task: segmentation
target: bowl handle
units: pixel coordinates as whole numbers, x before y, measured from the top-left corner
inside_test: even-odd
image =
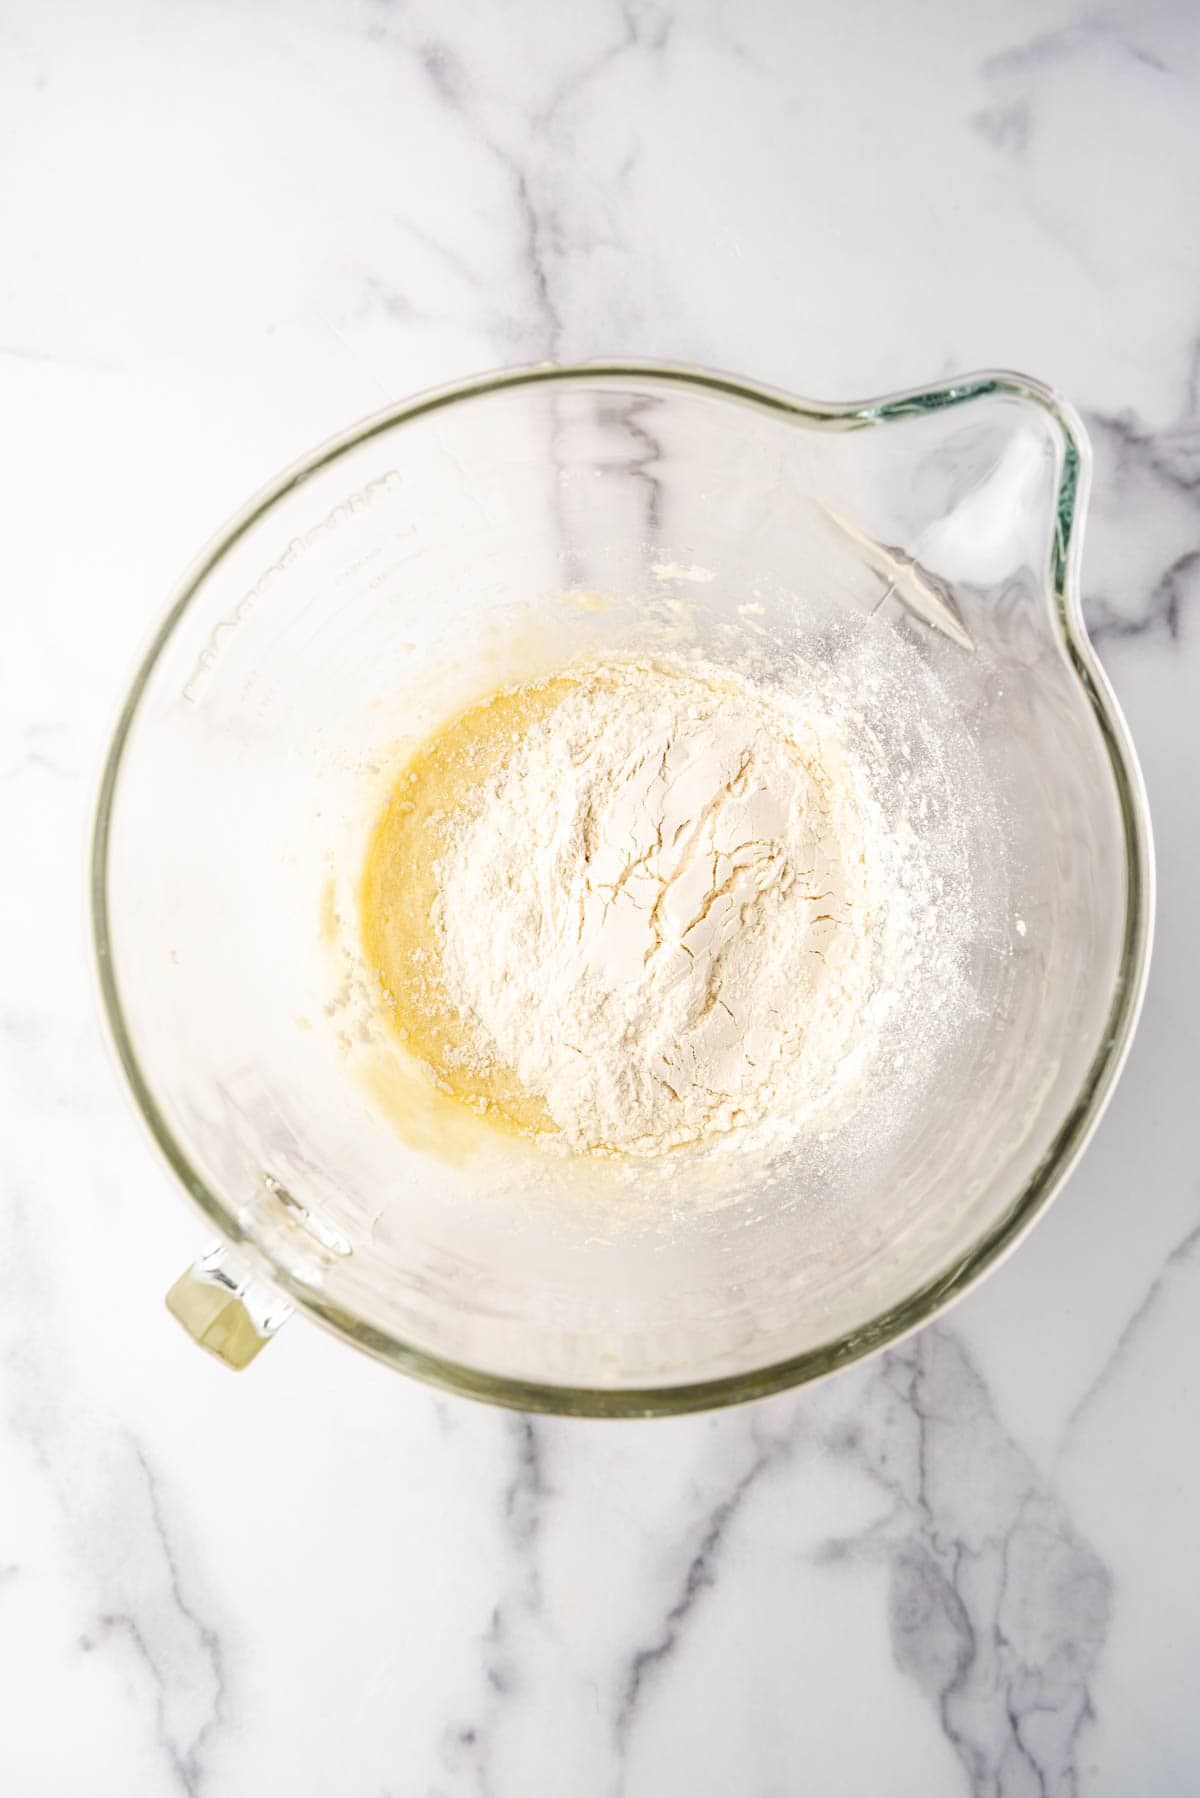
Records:
[[[217,1244],[200,1257],[172,1286],[166,1296],[166,1307],[200,1346],[235,1371],[247,1366],[290,1316],[293,1307],[264,1283],[244,1274],[224,1247]]]

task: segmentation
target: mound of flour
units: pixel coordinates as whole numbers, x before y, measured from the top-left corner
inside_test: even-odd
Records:
[[[889,982],[902,974],[906,882],[897,875],[898,847],[888,836],[855,768],[830,727],[719,671],[648,664],[616,664],[580,671],[563,699],[529,728],[453,829],[450,849],[438,863],[434,918],[447,994],[464,1021],[471,1058],[514,1069],[526,1091],[541,1096],[565,1144],[576,1150],[654,1154],[678,1146],[791,1132],[826,1119],[858,1079],[876,1038]]]

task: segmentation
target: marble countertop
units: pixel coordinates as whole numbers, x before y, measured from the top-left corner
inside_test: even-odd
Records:
[[[0,792],[5,842],[0,1360],[0,1790],[7,1794],[547,1798],[1168,1795],[1200,1791],[1200,1409],[1197,1405],[1200,1204],[1195,1133],[1200,862],[1195,823],[1200,649],[1200,23],[1189,4],[769,0],[433,6],[429,0],[107,0],[103,6],[12,0],[0,22],[0,380],[4,593]],[[1084,570],[1088,616],[1144,760],[1159,841],[1160,927],[1148,1003],[1125,1077],[1083,1164],[1018,1256],[925,1334],[826,1385],[727,1413],[644,1425],[533,1420],[433,1394],[298,1321],[240,1378],[200,1354],[162,1310],[161,1293],[207,1238],[146,1145],[109,1065],[92,1010],[81,903],[83,839],[100,750],[136,646],[196,546],[275,469],[346,422],[408,392],[496,364],[608,353],[695,360],[831,399],[887,390],[982,365],[1016,366],[1056,383],[1084,410],[1098,464]]]

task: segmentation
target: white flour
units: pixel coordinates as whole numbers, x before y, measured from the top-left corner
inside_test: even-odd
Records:
[[[515,1070],[527,1092],[541,1095],[566,1144],[575,1149],[653,1154],[683,1144],[753,1141],[827,1123],[860,1080],[910,953],[916,848],[889,835],[860,773],[829,724],[718,670],[620,663],[581,672],[566,698],[527,731],[498,775],[484,785],[437,870],[435,917],[446,989],[481,1065],[496,1061]]]

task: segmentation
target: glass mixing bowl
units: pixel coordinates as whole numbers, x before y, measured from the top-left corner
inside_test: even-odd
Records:
[[[95,940],[104,1005],[122,1067],[149,1128],[182,1185],[225,1240],[175,1287],[168,1302],[199,1339],[239,1366],[294,1305],[391,1365],[452,1389],[527,1408],[598,1414],[662,1414],[753,1397],[830,1371],[928,1321],[1012,1247],[1061,1183],[1095,1124],[1125,1055],[1144,986],[1152,917],[1151,845],[1144,791],[1125,727],[1081,625],[1077,575],[1090,454],[1076,414],[1049,389],[1017,375],[989,374],[863,404],[823,406],[692,368],[600,364],[498,373],[420,397],[359,425],[289,469],[216,538],[177,590],[125,700],[101,781],[92,874]],[[748,645],[762,665],[795,651],[835,672],[846,645],[884,639],[924,686],[924,709],[953,789],[956,765],[987,801],[961,807],[979,913],[964,964],[971,1001],[923,1087],[851,1156],[790,1154],[714,1186],[694,1158],[618,1176],[609,1165],[552,1177],[446,1134],[430,1089],[405,1084],[354,1005],[355,877],[399,748],[488,686],[589,650],[627,652],[684,614],[693,642],[722,662]]]

